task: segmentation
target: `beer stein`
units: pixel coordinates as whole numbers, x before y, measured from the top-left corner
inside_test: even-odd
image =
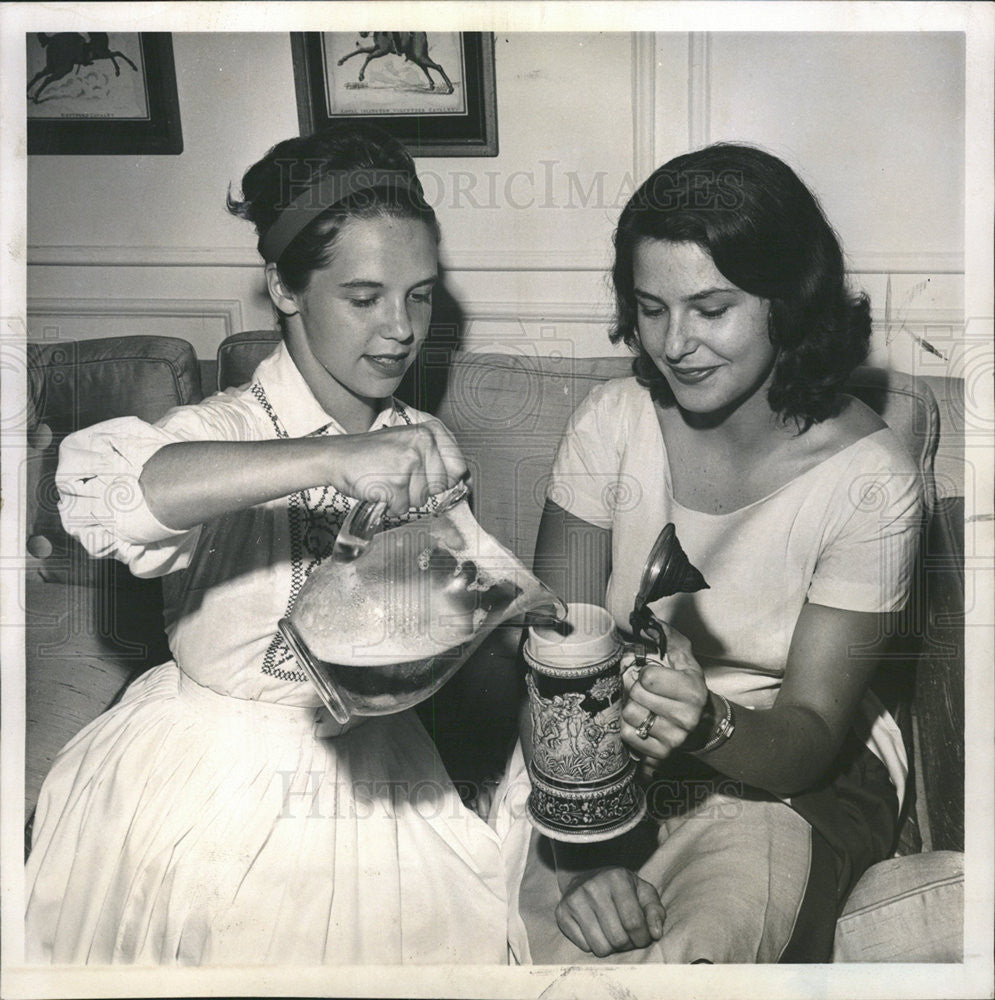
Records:
[[[634,641],[623,642],[607,609],[589,604],[568,604],[566,618],[557,623],[531,626],[522,651],[529,669],[527,680],[532,726],[532,757],[528,768],[532,787],[527,810],[534,828],[556,841],[587,843],[614,838],[638,825],[646,810],[642,791],[635,779],[637,763],[621,740],[623,689],[621,666],[624,658],[637,672],[647,661],[647,636],[653,648],[652,661],[663,662],[667,641],[661,624],[648,609],[650,603],[679,592],[692,592],[708,587],[699,571],[692,565],[678,542],[673,524],[668,524],[657,538],[645,567],[630,620]]]
[[[621,740],[622,681],[620,667],[624,646],[607,609],[589,604],[567,604],[567,616],[561,625],[530,627],[524,648],[532,725],[532,757],[529,767],[532,788],[528,802],[529,818],[537,830],[558,841],[589,842],[612,838],[634,827],[645,815],[645,801],[634,779],[636,765]]]

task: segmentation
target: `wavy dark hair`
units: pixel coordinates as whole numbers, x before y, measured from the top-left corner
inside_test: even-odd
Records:
[[[301,230],[280,254],[277,266],[282,279],[290,291],[305,291],[314,272],[328,265],[334,256],[336,240],[347,220],[358,218],[387,217],[420,219],[429,225],[438,241],[439,229],[433,208],[427,203],[411,157],[401,143],[380,128],[364,123],[337,124],[310,136],[290,138],[275,145],[244,173],[241,184],[243,199],[234,199],[229,188],[227,207],[231,213],[254,223],[260,242],[286,206],[304,190],[332,172],[399,171],[406,175],[406,187],[386,186],[356,192],[327,209]]]
[[[848,291],[841,244],[812,193],[785,162],[757,147],[721,142],[672,159],[649,176],[623,209],[614,237],[615,259],[612,274],[617,310],[610,341],[622,341],[638,354],[633,363],[635,374],[663,406],[675,403],[668,384],[639,342],[633,286],[634,252],[644,239],[695,243],[708,252],[720,273],[743,291],[770,301],[769,336],[778,351],[767,401],[774,412],[806,429],[838,412],[842,387],[853,369],[867,357],[871,328],[868,298]]]

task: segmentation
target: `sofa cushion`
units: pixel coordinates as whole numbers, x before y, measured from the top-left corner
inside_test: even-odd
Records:
[[[249,381],[258,364],[274,351],[281,339],[279,330],[257,330],[245,331],[227,337],[218,348],[217,359],[216,387],[219,391],[232,386],[241,386]]]
[[[935,397],[928,383],[905,373],[865,366],[854,371],[847,383],[847,391],[863,401],[878,413],[902,442],[920,470],[927,507],[931,511],[936,501],[934,463],[939,441],[939,412]]]
[[[866,871],[852,893],[837,924],[833,957],[835,962],[891,962],[930,963],[963,961],[964,903],[964,857],[960,852],[937,851],[883,861]]]
[[[162,630],[162,607],[160,581],[141,581],[153,585],[133,591],[123,588],[80,587],[49,583],[30,575],[25,588],[26,717],[25,724],[25,817],[29,817],[35,806],[40,787],[57,754],[70,739],[112,703],[129,680],[143,670],[170,657]]]
[[[965,383],[965,378],[922,375],[916,378],[917,384],[927,385],[936,400],[942,432],[934,464],[934,476],[938,499],[964,497],[968,471],[965,467],[965,441],[964,434],[967,421]]]
[[[198,401],[201,397],[199,366],[192,348],[185,340],[165,337],[138,336],[27,345],[28,376],[27,479],[26,497],[29,568],[47,579],[65,581],[75,572],[74,582],[81,584],[91,577],[90,560],[62,529],[54,480],[60,443],[68,433],[113,417],[132,415],[154,422],[172,407]],[[113,568],[99,574],[100,586],[117,583],[119,571]]]
[[[512,549],[527,564],[531,564],[544,495],[555,451],[568,419],[593,386],[607,379],[631,374],[631,360],[627,357],[585,359],[456,353],[451,361],[447,388],[436,413],[453,432],[470,464],[473,485],[475,512],[482,525]]]
[[[146,420],[156,420],[172,406],[200,400],[201,394],[198,365],[191,344],[177,338],[154,336],[135,336],[28,344],[28,365],[33,370],[32,385],[44,395],[35,407],[56,433],[62,434],[120,415],[135,415]]]

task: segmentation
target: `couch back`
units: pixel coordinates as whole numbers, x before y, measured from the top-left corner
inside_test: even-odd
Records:
[[[452,358],[449,384],[436,413],[454,432],[470,462],[474,476],[477,513],[482,524],[511,546],[520,557],[530,562],[555,448],[570,416],[594,385],[606,380],[631,375],[631,360],[627,357],[563,358],[484,354],[458,354]],[[934,502],[933,463],[938,441],[939,421],[935,400],[926,386],[916,386],[910,376],[873,368],[860,368],[851,377],[847,389],[878,412],[899,437],[918,466],[929,506]]]
[[[468,461],[473,481],[476,513],[483,526],[530,564],[553,456],[568,418],[596,383],[631,374],[629,357],[577,358],[448,351],[442,358],[437,350],[429,362],[414,369],[401,392],[412,404],[436,413],[453,431]],[[29,498],[29,550],[49,559],[46,571],[55,572],[52,555],[64,556],[72,549],[59,522],[52,482],[59,440],[68,432],[113,416],[132,414],[154,421],[170,407],[201,399],[200,368],[188,343],[174,338],[133,337],[29,346],[29,398],[34,439],[44,446],[37,449]],[[848,389],[877,411],[901,439],[919,468],[930,510],[936,499],[933,465],[939,436],[939,415],[934,397],[923,381],[901,373],[866,367],[856,370]],[[220,388],[247,383],[258,362],[274,350],[280,334],[267,330],[243,332],[226,338],[217,351],[216,384]]]

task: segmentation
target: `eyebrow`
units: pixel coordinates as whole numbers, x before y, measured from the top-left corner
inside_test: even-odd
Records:
[[[703,290],[687,297],[684,301],[691,302],[695,302],[709,298],[716,294],[729,293],[735,293],[739,291],[737,288],[725,286],[718,286]],[[664,304],[664,300],[641,289],[635,287],[634,295]]]
[[[383,283],[377,281],[364,279],[354,279],[349,281],[339,283],[339,288],[352,289],[381,289],[385,287]],[[433,275],[415,283],[410,287],[409,291],[426,285],[436,285],[439,279],[438,275]]]

